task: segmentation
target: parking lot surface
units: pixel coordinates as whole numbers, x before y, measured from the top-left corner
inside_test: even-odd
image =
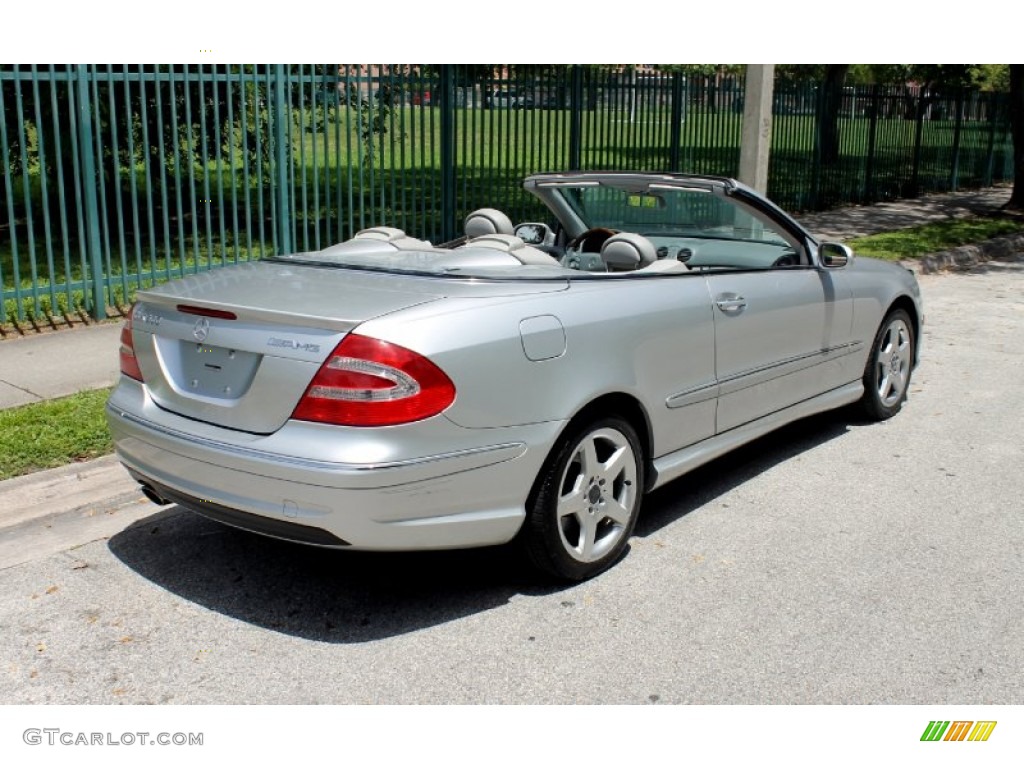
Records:
[[[554,586],[531,574],[505,549],[392,556],[320,551],[235,531],[173,507],[153,512],[109,537],[0,569],[0,701],[7,703],[920,703],[1024,704],[1024,515],[1024,261],[992,262],[970,273],[921,277],[927,312],[922,361],[903,412],[884,424],[865,424],[842,412],[804,420],[700,469],[648,497],[628,557],[602,576],[575,587]]]

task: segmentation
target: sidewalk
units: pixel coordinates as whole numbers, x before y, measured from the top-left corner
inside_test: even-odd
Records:
[[[22,337],[0,341],[0,409],[4,409],[113,385],[119,374],[119,360],[118,353],[121,322],[109,322],[95,325]]]
[[[1000,186],[982,189],[924,196],[916,199],[907,199],[881,203],[869,206],[852,206],[797,217],[801,224],[821,239],[845,241],[854,238],[903,229],[932,222],[975,215],[989,215],[994,213],[1008,201],[1012,190],[1010,186]]]

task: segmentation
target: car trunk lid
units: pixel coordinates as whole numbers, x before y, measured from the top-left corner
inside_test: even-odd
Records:
[[[191,276],[139,294],[132,317],[134,349],[148,390],[155,403],[168,411],[223,427],[262,434],[274,432],[288,420],[322,362],[350,330],[366,320],[436,300],[444,295],[444,286],[436,281],[387,280],[387,276],[350,270],[322,269],[274,263],[254,263]]]

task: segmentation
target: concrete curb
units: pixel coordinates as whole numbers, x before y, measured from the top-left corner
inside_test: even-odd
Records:
[[[143,497],[137,484],[132,480],[113,454],[98,459],[25,475],[0,482],[0,570],[114,535],[133,523],[159,513],[159,509]]]
[[[59,512],[77,512],[96,507],[106,507],[140,500],[142,496],[138,485],[126,472],[113,453],[100,458],[47,470],[39,471],[0,481],[0,530]]]
[[[1016,234],[1003,236],[923,256],[918,262],[920,273],[931,274],[947,270],[968,270],[990,260],[1010,257],[1024,250],[1024,234]]]

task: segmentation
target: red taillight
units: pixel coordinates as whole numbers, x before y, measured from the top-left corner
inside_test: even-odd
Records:
[[[139,381],[143,381],[143,376],[139,367],[133,344],[132,331],[132,312],[135,310],[133,306],[122,328],[120,336],[120,372]]]
[[[293,414],[294,419],[360,427],[397,425],[421,420],[440,413],[455,400],[455,387],[445,373],[425,357],[395,344],[350,333],[337,347],[319,369]]]

